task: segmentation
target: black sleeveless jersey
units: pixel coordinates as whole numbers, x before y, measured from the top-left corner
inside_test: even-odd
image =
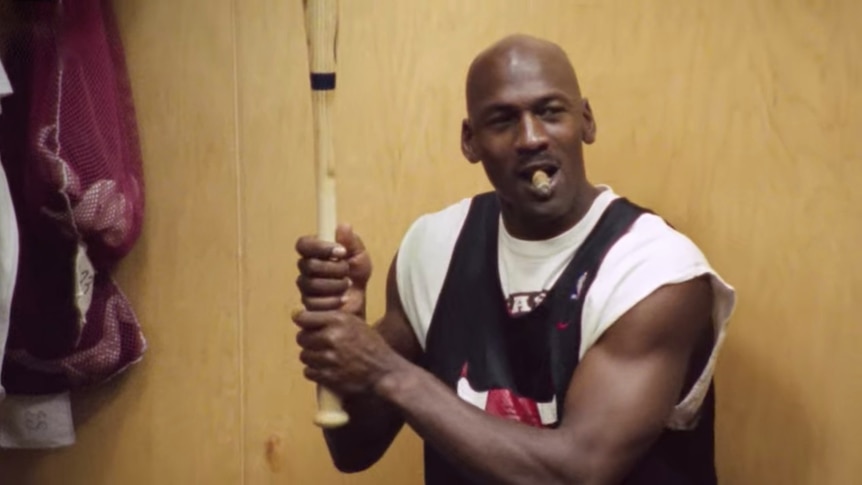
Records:
[[[612,202],[581,246],[573,249],[574,257],[540,304],[526,315],[510,316],[500,282],[497,254],[499,202],[493,191],[475,196],[459,235],[428,331],[423,367],[463,397],[467,393],[483,395],[485,412],[529,425],[554,428],[562,417],[567,389],[578,362],[581,333],[581,314],[583,301],[606,253],[645,210],[621,197]],[[712,485],[716,483],[713,447],[713,391],[710,387],[697,428],[687,431],[666,430],[623,482],[627,485]],[[425,443],[425,478],[428,485],[475,484],[432,446]]]

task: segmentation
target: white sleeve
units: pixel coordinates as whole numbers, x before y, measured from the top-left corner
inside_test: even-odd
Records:
[[[438,212],[422,215],[412,224],[403,237],[399,247],[396,262],[396,279],[402,306],[421,346],[425,348],[426,337],[441,289],[444,283],[453,251],[462,226],[470,207],[471,199],[464,199]]]
[[[694,425],[701,405],[713,376],[716,360],[725,336],[726,327],[736,303],[735,289],[727,284],[710,265],[703,253],[689,238],[666,225],[658,216],[644,214],[633,226],[630,232],[621,238],[609,251],[587,295],[583,311],[582,334],[580,357],[626,312],[661,286],[683,282],[706,274],[710,275],[714,294],[713,321],[715,329],[715,342],[710,358],[701,375],[687,396],[677,406],[667,426],[674,428],[683,429]]]

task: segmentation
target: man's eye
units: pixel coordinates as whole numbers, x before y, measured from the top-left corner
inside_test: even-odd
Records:
[[[565,108],[558,106],[544,106],[540,111],[540,116],[552,116],[557,115],[563,112]]]
[[[500,115],[492,117],[488,120],[488,124],[492,126],[502,126],[507,124],[511,122],[513,117],[506,115]]]

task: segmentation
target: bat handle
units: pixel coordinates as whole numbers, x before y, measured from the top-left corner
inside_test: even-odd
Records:
[[[317,392],[318,410],[314,418],[314,423],[318,426],[325,429],[330,429],[344,426],[349,420],[348,414],[343,410],[341,400],[339,396],[323,386],[317,385]],[[332,211],[327,211],[327,207],[333,207],[331,198],[320,196],[321,216],[321,223],[325,219],[331,219],[331,222],[322,223],[321,228],[332,228],[332,232],[322,233],[320,234],[334,234],[335,218]],[[327,188],[334,188],[334,180],[325,180],[323,186],[323,193],[327,192]]]
[[[334,92],[333,90],[315,90],[312,95],[315,124],[315,148],[317,159],[317,171],[318,221],[319,235],[322,239],[333,241],[335,237],[337,221],[336,200],[336,179],[330,117]],[[318,410],[314,418],[314,423],[325,429],[337,428],[346,424],[349,420],[348,414],[343,410],[340,397],[323,386],[318,385],[317,390]]]

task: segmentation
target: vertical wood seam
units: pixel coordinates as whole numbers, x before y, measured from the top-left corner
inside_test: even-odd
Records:
[[[236,202],[237,287],[237,340],[238,376],[239,394],[238,398],[239,428],[238,433],[239,451],[240,485],[246,485],[246,449],[245,400],[246,395],[245,382],[245,315],[244,294],[245,282],[244,259],[245,255],[244,246],[243,216],[245,208],[243,202],[244,176],[241,162],[240,103],[239,86],[238,37],[237,33],[238,27],[238,5],[236,0],[231,0],[231,36],[233,83],[233,99],[234,157],[236,180],[235,198]]]

